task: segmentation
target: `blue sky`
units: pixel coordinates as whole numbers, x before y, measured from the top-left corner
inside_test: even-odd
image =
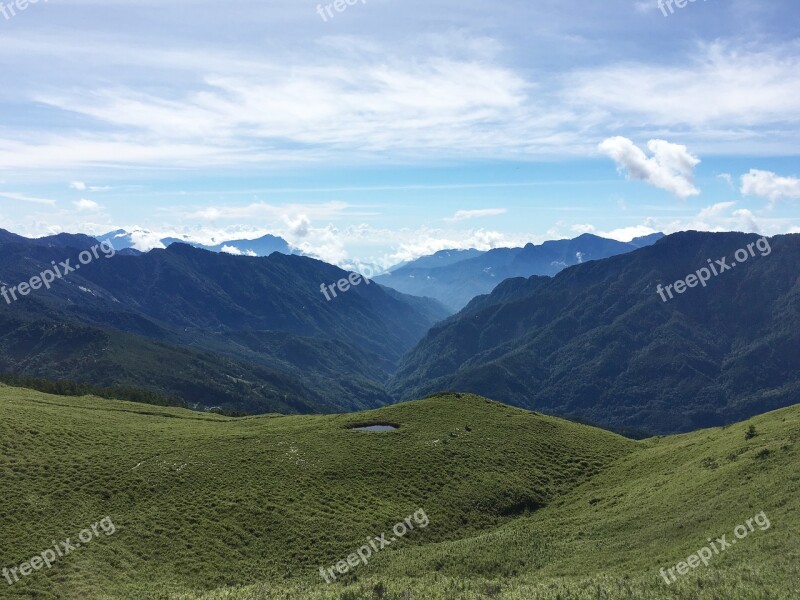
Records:
[[[323,259],[345,265],[357,259],[387,265],[449,247],[490,248],[593,232],[621,239],[650,232],[689,229],[800,232],[800,38],[797,0],[709,0],[690,3],[665,17],[656,0],[548,1],[359,0],[323,20],[314,1],[42,0],[5,19],[0,13],[0,227],[31,236],[66,230],[98,234],[120,227],[138,230],[140,248],[150,247],[163,235],[183,234],[203,242],[272,233]]]

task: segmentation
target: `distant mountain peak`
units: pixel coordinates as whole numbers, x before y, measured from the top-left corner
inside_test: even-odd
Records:
[[[469,250],[445,250],[394,269],[391,276],[380,276],[376,278],[378,282],[409,294],[437,299],[454,312],[460,310],[474,297],[491,292],[498,283],[508,278],[538,275],[553,275],[570,266],[629,252],[652,243],[662,234],[644,237],[635,243],[626,243],[589,233],[585,233],[573,239],[550,240],[538,245],[530,243],[521,248],[495,248],[487,251]]]
[[[129,230],[118,229],[97,237],[101,240],[108,239],[117,251],[128,249],[135,249],[141,251],[147,251],[153,248],[166,248],[175,243],[185,244],[212,252],[251,256],[268,256],[273,253],[290,254],[294,253],[287,241],[270,233],[254,239],[238,239],[224,240],[208,245],[193,240],[187,234],[159,238],[152,232],[146,229],[134,228]]]

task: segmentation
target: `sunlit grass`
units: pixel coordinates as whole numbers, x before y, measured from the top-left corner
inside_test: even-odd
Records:
[[[11,586],[0,586],[0,597],[51,598],[301,599],[600,598],[793,598],[798,594],[800,548],[798,506],[800,407],[785,409],[729,427],[636,442],[603,431],[509,407],[470,395],[445,395],[356,415],[228,418],[182,410],[89,398],[65,398],[0,386],[0,561],[6,566],[18,564],[108,514],[118,532]],[[672,566],[706,544],[707,537],[725,533],[763,509],[771,519],[771,529],[755,532],[726,553],[667,587],[657,569]],[[330,585],[321,580],[317,569],[334,564],[420,507],[429,514],[429,527],[415,531]],[[400,430],[387,433],[350,431],[351,424],[396,423]],[[758,434],[745,439],[750,424]]]

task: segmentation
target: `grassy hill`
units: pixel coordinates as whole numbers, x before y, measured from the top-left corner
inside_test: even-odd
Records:
[[[117,529],[11,586],[0,580],[0,598],[160,598],[240,600],[254,598],[384,599],[465,598],[793,598],[800,592],[797,445],[800,440],[800,405],[727,427],[637,442],[597,429],[499,404],[476,396],[449,394],[351,415],[227,417],[88,397],[71,398],[0,386],[0,563],[13,567],[107,516]],[[667,587],[657,569],[674,565],[707,544],[707,537],[725,534],[763,510],[772,527],[755,531],[734,547]],[[318,568],[334,564],[422,508],[430,520],[331,585],[321,580]],[[384,434],[350,430],[350,426],[392,423],[400,428]],[[745,435],[751,424],[757,436]]]

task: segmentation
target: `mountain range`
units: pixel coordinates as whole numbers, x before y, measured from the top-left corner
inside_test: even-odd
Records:
[[[533,275],[554,275],[569,266],[626,253],[651,244],[664,236],[660,232],[625,243],[588,234],[581,235],[575,239],[548,241],[540,245],[528,244],[521,248],[499,248],[483,252],[475,250],[445,250],[392,269],[387,273],[374,278],[377,282],[408,294],[436,299],[456,313],[476,296],[489,293],[505,279],[515,277],[529,277]]]
[[[735,253],[760,239],[754,234],[685,232],[671,235],[635,252],[571,267],[555,276],[507,279],[489,295],[476,298],[458,314],[432,328],[421,342],[406,357],[388,387],[391,394],[404,400],[443,390],[477,393],[522,407],[588,420],[606,427],[642,429],[650,433],[678,432],[727,423],[798,402],[800,391],[800,234],[769,238],[771,252],[764,256],[758,254],[716,277],[665,302],[657,291],[725,256],[729,266]]]
[[[758,239],[755,235],[687,232],[625,244],[590,236],[515,250],[443,252],[398,269],[460,269],[474,274],[473,261],[512,255],[508,265],[539,264],[581,253],[581,264],[559,269],[557,274],[506,279],[489,294],[477,296],[456,315],[434,299],[408,295],[372,281],[353,286],[334,297],[320,290],[350,276],[345,270],[312,258],[275,252],[267,257],[230,256],[178,243],[143,254],[101,256],[61,280],[8,304],[0,301],[0,372],[112,388],[137,388],[198,407],[257,413],[318,413],[369,409],[441,391],[474,392],[519,406],[586,421],[619,431],[670,433],[723,424],[796,402],[800,389],[798,274],[800,263],[800,235],[772,237],[770,255],[756,257],[665,303],[657,292],[718,257],[728,256]],[[63,234],[32,240],[0,230],[0,284],[10,288],[68,258],[76,265],[79,252],[98,243],[92,236]],[[599,254],[627,250],[622,254],[591,261],[587,249]]]
[[[257,412],[325,412],[381,406],[393,401],[384,391],[385,381],[400,359],[434,323],[448,314],[436,301],[409,297],[373,283],[357,285],[327,302],[319,287],[344,279],[349,273],[312,258],[274,253],[268,257],[231,256],[177,244],[136,256],[115,255],[78,266],[78,252],[98,243],[86,235],[64,235],[31,240],[0,231],[0,279],[5,287],[14,286],[68,258],[81,269],[55,281],[49,291],[43,289],[9,304],[0,303],[0,371],[29,376],[71,380],[105,386],[138,386],[179,397],[194,405]]]
[[[213,252],[223,252],[236,255],[257,256],[268,256],[274,252],[285,254],[294,254],[287,241],[282,238],[268,234],[253,240],[241,239],[228,240],[212,245],[205,245],[191,240],[189,236],[160,238],[159,242],[163,247],[167,247],[174,243],[182,243]],[[96,237],[100,240],[108,240],[118,252],[134,250],[128,254],[138,254],[139,250],[135,248],[137,244],[137,237],[150,235],[150,232],[143,230],[129,230],[119,229]]]

